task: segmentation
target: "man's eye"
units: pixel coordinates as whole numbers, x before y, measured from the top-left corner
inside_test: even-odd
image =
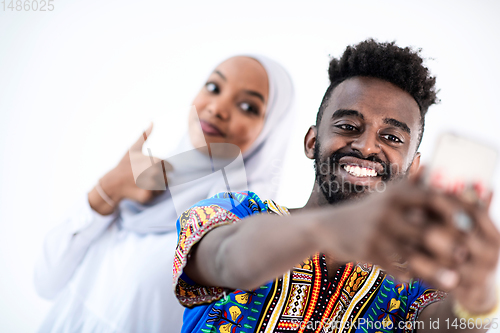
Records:
[[[403,141],[397,137],[393,135],[387,134],[388,135],[383,135],[384,138],[390,141],[397,143],[402,143]]]
[[[258,116],[258,109],[249,103],[245,102],[244,102],[240,104],[240,108],[244,111],[250,113],[257,114]]]
[[[342,125],[338,125],[337,127],[344,130],[349,131],[355,131],[356,129],[356,127],[352,125],[348,124],[340,124]]]
[[[206,89],[210,92],[214,93],[218,93],[220,92],[219,88],[216,84],[212,82],[208,82],[207,84],[206,82]]]

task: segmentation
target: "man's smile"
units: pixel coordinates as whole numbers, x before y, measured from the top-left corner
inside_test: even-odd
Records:
[[[357,177],[374,177],[378,175],[376,171],[374,169],[356,166],[355,165],[345,164],[347,165],[343,165],[343,168],[350,174]]]
[[[373,186],[380,181],[382,177],[385,173],[384,166],[379,163],[362,159],[352,156],[345,156],[340,158],[337,171],[344,181],[348,182],[354,185],[369,186]]]

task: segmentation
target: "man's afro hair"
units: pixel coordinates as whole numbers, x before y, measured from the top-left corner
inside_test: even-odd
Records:
[[[401,48],[393,42],[380,43],[371,38],[353,46],[348,46],[340,59],[333,58],[330,62],[328,73],[330,81],[330,85],[326,92],[317,115],[316,124],[319,125],[325,107],[334,88],[346,79],[357,76],[374,77],[392,83],[408,93],[414,98],[420,108],[421,126],[418,140],[420,144],[423,132],[425,116],[429,107],[438,102],[435,84],[436,79],[430,75],[429,69],[423,66],[423,60],[420,55],[421,49],[415,50],[409,47]]]

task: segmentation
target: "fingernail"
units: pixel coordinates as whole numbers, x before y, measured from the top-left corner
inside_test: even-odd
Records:
[[[455,213],[453,217],[455,225],[457,228],[465,232],[467,232],[471,230],[473,226],[473,222],[469,215],[463,211],[459,211]]]
[[[451,289],[455,287],[458,284],[459,278],[458,274],[456,272],[446,269],[440,269],[437,275],[437,279],[444,289]]]

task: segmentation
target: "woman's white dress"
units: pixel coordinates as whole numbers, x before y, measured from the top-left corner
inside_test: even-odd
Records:
[[[180,332],[182,321],[183,307],[179,305],[173,293],[171,281],[173,257],[177,241],[176,232],[140,234],[120,228],[118,223],[111,223],[116,219],[116,215],[102,216],[91,209],[85,196],[68,219],[49,233],[45,239],[43,251],[35,270],[35,285],[39,294],[45,298],[55,299],[55,304],[38,332],[90,332],[94,333],[123,332]]]

